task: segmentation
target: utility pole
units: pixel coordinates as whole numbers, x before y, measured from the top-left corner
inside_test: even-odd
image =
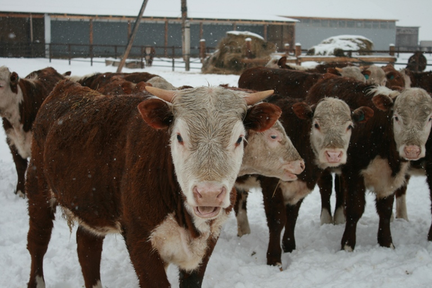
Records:
[[[124,65],[132,47],[133,42],[143,13],[147,4],[148,0],[144,0],[138,15],[134,24],[134,26],[131,34],[128,40],[128,43],[124,54],[121,60],[117,69],[117,73],[119,73],[121,72]]]
[[[182,23],[182,50],[183,56],[185,63],[185,70],[188,71],[190,70],[190,24],[188,20],[187,22],[187,5],[186,0],[181,0]]]

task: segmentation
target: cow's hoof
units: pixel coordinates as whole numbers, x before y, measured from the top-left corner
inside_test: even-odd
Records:
[[[350,246],[346,244],[345,246],[344,244],[343,250],[347,251],[348,252],[353,252],[354,249]]]

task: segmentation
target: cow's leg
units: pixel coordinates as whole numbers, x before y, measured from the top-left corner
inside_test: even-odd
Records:
[[[376,209],[379,216],[378,242],[380,246],[394,248],[392,241],[390,226],[390,222],[392,213],[392,209],[394,200],[394,196],[392,193],[390,196],[383,198],[376,198]]]
[[[364,212],[365,202],[365,189],[364,182],[363,178],[355,173],[351,173],[347,176],[343,175],[343,190],[345,202],[346,210],[345,208],[346,218],[345,230],[341,242],[341,249],[348,251],[353,251],[355,247],[356,241],[356,229],[358,221],[361,217]]]
[[[431,164],[427,164],[426,167],[426,180],[429,188],[430,196],[430,201],[432,202],[432,163],[429,161]],[[432,222],[428,233],[428,241],[432,241]],[[431,210],[431,215],[432,213],[432,204],[431,204],[430,208]]]
[[[82,271],[85,283],[85,288],[91,288],[102,287],[100,280],[100,267],[102,248],[103,244],[104,236],[98,236],[86,230],[81,226],[79,226],[76,234],[77,248],[78,256]]]
[[[152,288],[165,287],[170,287],[170,284],[167,278],[166,271],[165,272],[166,265],[159,255],[157,251],[154,250],[150,241],[148,241],[149,235],[140,229],[134,229],[130,227],[124,227],[124,232],[123,234],[130,257],[132,263],[138,277],[140,287]]]
[[[335,180],[334,182],[336,199],[334,215],[333,220],[334,218],[334,224],[339,225],[339,224],[343,224],[347,221],[346,220],[344,212],[344,195],[342,187],[343,187],[343,184],[341,183],[342,179],[338,174],[335,174]]]
[[[406,195],[407,187],[410,177],[409,175],[406,175],[406,183],[395,191],[396,203],[396,218],[406,219],[404,220],[408,221],[407,211],[406,200]]]
[[[216,244],[218,239],[211,238],[207,241],[208,247],[206,253],[201,263],[197,269],[191,272],[187,272],[181,269],[179,271],[180,275],[179,280],[179,288],[201,288],[205,272],[208,262]]]
[[[267,253],[267,264],[277,266],[281,269],[281,257],[282,251],[280,242],[282,229],[284,228],[286,221],[286,217],[284,201],[281,189],[277,187],[278,181],[274,179],[270,181],[266,181],[267,183],[262,182],[262,189],[263,193],[264,205],[267,221],[269,229],[269,241]]]
[[[329,224],[333,223],[333,221],[331,213],[331,207],[330,198],[331,198],[333,183],[332,185],[333,180],[331,172],[328,170],[324,170],[317,182],[319,189],[321,197],[321,215],[320,217],[321,225],[325,224]]]
[[[26,158],[22,158],[15,146],[8,143],[13,159],[17,173],[18,179],[15,191],[13,192],[19,196],[23,198],[25,197],[25,175],[28,163],[28,161]]]
[[[301,204],[304,200],[302,199],[294,205],[286,205],[286,211],[287,219],[286,217],[285,231],[282,240],[282,245],[284,252],[291,252],[296,249],[295,236],[295,227],[298,216],[299,211]]]
[[[237,195],[236,204],[234,208],[236,216],[238,229],[238,236],[240,237],[251,232],[247,215],[247,199],[249,191],[237,188],[236,187],[237,193]]]
[[[55,202],[51,199],[47,188],[47,184],[44,179],[43,174],[37,172],[42,172],[43,168],[32,165],[27,175],[26,192],[28,199],[29,229],[27,239],[27,248],[31,257],[31,267],[28,288],[45,287],[45,284],[43,270],[43,259],[48,247],[53,226],[54,215],[56,207]]]

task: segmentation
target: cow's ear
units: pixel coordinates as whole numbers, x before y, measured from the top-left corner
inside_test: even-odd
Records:
[[[155,129],[164,129],[169,127],[173,121],[174,115],[173,117],[172,111],[170,105],[166,102],[159,99],[149,99],[142,102],[138,105],[138,109],[142,117],[147,124]]]
[[[386,95],[378,94],[380,95],[375,95],[372,99],[372,101],[376,107],[380,110],[385,111],[387,111],[393,107],[393,99]]]
[[[339,68],[332,67],[328,67],[326,70],[327,73],[334,75],[341,76],[341,69]]]
[[[14,93],[18,93],[18,87],[19,77],[17,73],[16,72],[12,72],[10,75],[10,87],[12,92]]]
[[[282,56],[278,61],[278,65],[280,68],[284,68],[286,66],[287,58],[286,56]]]
[[[352,118],[355,123],[364,123],[368,121],[369,119],[373,117],[374,113],[373,109],[369,108],[371,107],[364,106],[362,106],[352,111]]]
[[[308,119],[312,119],[313,115],[313,108],[304,102],[298,102],[300,103],[295,103],[292,107],[293,111],[299,119],[308,120]]]
[[[267,103],[262,103],[255,105],[248,109],[247,114],[244,120],[245,129],[249,130],[250,129],[255,131],[260,132],[264,131],[272,127],[282,114],[282,110],[277,106],[273,104]]]
[[[364,76],[367,81],[370,77],[371,73],[371,71],[367,70],[366,70],[362,70],[361,72]]]

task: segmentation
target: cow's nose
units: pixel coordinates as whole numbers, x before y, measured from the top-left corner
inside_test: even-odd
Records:
[[[419,158],[420,152],[420,147],[416,145],[408,145],[410,146],[405,146],[404,150],[405,156],[405,158],[415,160]]]
[[[194,200],[195,200],[198,206],[221,206],[225,198],[227,191],[223,184],[208,182],[203,182],[205,183],[200,183],[196,185],[193,189]]]

